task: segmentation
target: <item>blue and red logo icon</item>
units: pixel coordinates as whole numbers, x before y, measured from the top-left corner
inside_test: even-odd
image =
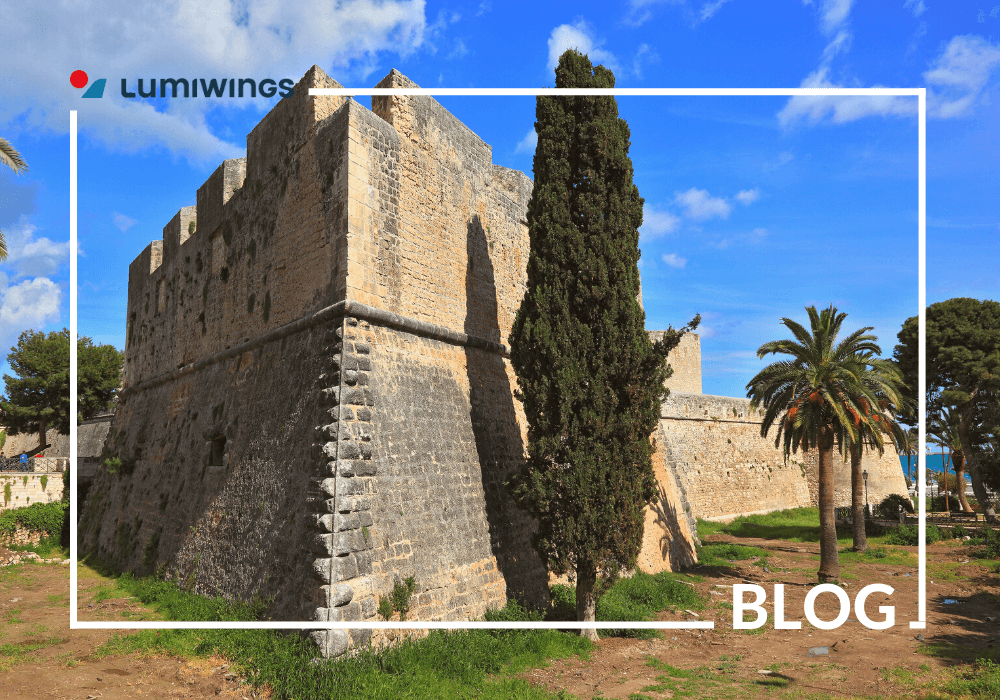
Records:
[[[94,81],[82,96],[84,98],[102,98],[107,80],[103,78]],[[88,85],[89,79],[87,73],[82,70],[76,70],[71,74],[70,79],[71,84],[76,88],[81,89]]]

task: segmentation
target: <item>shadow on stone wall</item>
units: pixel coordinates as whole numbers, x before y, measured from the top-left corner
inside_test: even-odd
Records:
[[[658,484],[658,501],[649,506],[655,518],[654,523],[660,534],[657,542],[661,557],[669,563],[671,571],[677,571],[697,563],[697,556],[693,542],[686,537],[679,524],[684,517],[670,501],[666,490],[663,485]]]
[[[465,350],[470,391],[471,419],[482,476],[492,551],[507,585],[507,597],[538,605],[548,602],[547,570],[531,546],[533,523],[528,515],[516,507],[504,482],[516,472],[523,460],[524,446],[516,416],[511,384],[504,359],[500,355],[467,346]],[[478,215],[467,224],[466,333],[496,342],[501,341],[494,270],[484,229]]]

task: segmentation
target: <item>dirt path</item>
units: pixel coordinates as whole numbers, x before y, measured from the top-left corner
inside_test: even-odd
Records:
[[[758,546],[770,552],[766,569],[748,562],[732,562],[727,568],[694,570],[705,579],[694,586],[711,602],[697,617],[716,621],[715,631],[675,630],[653,640],[604,639],[588,660],[570,659],[522,674],[529,681],[555,691],[563,689],[580,698],[752,697],[758,693],[809,697],[913,696],[922,685],[946,672],[950,661],[918,652],[920,633],[927,644],[960,645],[984,651],[1000,645],[1000,590],[996,573],[968,559],[967,550],[953,543],[929,546],[928,627],[911,631],[908,623],[917,616],[916,548],[897,548],[910,554],[842,565],[846,589],[852,598],[867,583],[885,583],[896,589],[888,602],[882,594],[872,594],[865,609],[874,620],[882,619],[877,606],[889,604],[896,607],[896,625],[882,632],[862,627],[852,609],[849,620],[837,631],[814,629],[803,617],[803,600],[815,580],[819,545],[716,536],[712,539]],[[184,660],[166,656],[142,658],[134,655],[97,658],[94,652],[115,633],[109,630],[69,630],[69,567],[49,564],[24,564],[0,569],[0,700],[44,698],[254,698],[252,690],[230,671],[224,659]],[[82,620],[157,619],[133,598],[114,598],[95,602],[95,595],[105,581],[80,570],[78,611]],[[766,588],[769,619],[764,630],[732,630],[732,585],[753,582]],[[802,621],[802,630],[774,630],[772,600],[774,582],[784,583],[786,619]],[[834,595],[820,595],[815,608],[820,619],[834,619],[839,605]],[[827,656],[808,656],[811,647],[829,647]],[[662,619],[694,619],[691,615],[664,613]],[[945,598],[959,601],[945,606]]]
[[[953,543],[928,546],[928,623],[926,629],[910,629],[909,622],[917,617],[917,588],[916,547],[892,548],[912,553],[912,566],[874,562],[844,564],[842,570],[852,606],[848,621],[836,630],[825,631],[808,624],[802,611],[806,593],[815,583],[819,545],[718,536],[712,539],[761,547],[770,553],[767,569],[745,562],[734,562],[726,569],[713,569],[695,588],[714,601],[697,619],[716,621],[716,630],[669,630],[656,640],[605,639],[589,661],[566,660],[523,674],[531,682],[554,690],[563,689],[580,698],[750,697],[784,688],[790,696],[851,697],[857,696],[906,697],[943,672],[953,662],[917,651],[923,644],[961,646],[984,651],[1000,644],[1000,588],[996,574],[967,557],[967,550]],[[762,584],[767,593],[768,622],[762,630],[732,630],[732,585],[742,583]],[[885,619],[878,611],[879,605],[895,605],[895,626],[885,630],[871,630],[858,622],[852,605],[859,589],[871,583],[884,583],[895,589],[890,598],[875,592],[864,607],[873,622]],[[786,620],[802,620],[801,630],[774,630],[772,595],[774,582],[784,583]],[[833,594],[818,596],[815,609],[820,620],[834,620],[841,606]],[[668,667],[694,672],[693,677],[681,680]],[[689,614],[662,614],[664,620],[695,619]],[[828,647],[827,655],[810,656],[810,648]],[[947,598],[958,602],[944,605]]]
[[[152,698],[257,698],[232,672],[223,659],[198,659],[190,661],[174,658],[125,656],[98,658],[93,653],[115,633],[111,630],[69,630],[69,579],[67,566],[47,564],[24,564],[0,569],[0,700],[19,700]],[[80,619],[115,619],[130,611],[137,618],[154,619],[151,613],[130,599],[114,599],[92,604],[92,599],[102,582],[95,578],[81,578],[79,584]]]

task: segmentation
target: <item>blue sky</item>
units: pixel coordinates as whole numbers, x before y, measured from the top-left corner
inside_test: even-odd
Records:
[[[634,0],[609,9],[606,3],[393,2],[281,3],[248,0],[235,3],[92,3],[83,8],[14,6],[3,9],[9,42],[0,74],[0,134],[12,141],[31,166],[21,177],[0,168],[0,223],[12,255],[0,267],[0,346],[5,352],[26,328],[53,330],[68,325],[68,110],[80,111],[79,332],[123,347],[128,265],[181,207],[194,204],[196,189],[224,158],[244,155],[245,136],[275,101],[263,99],[125,100],[117,92],[122,77],[208,77],[299,78],[314,62],[346,86],[372,86],[393,67],[425,87],[528,87],[553,85],[553,63],[564,48],[576,47],[613,69],[620,87],[928,87],[928,301],[960,296],[1000,299],[1000,197],[1000,5],[956,2],[938,5],[917,0],[856,4],[848,0],[761,2],[719,0],[708,2]],[[678,326],[701,312],[705,393],[740,396],[748,379],[765,364],[754,355],[760,343],[788,335],[778,321],[783,315],[805,321],[804,306],[833,304],[849,314],[844,330],[870,324],[889,355],[903,319],[917,312],[917,126],[915,98],[621,98],[620,108],[631,129],[635,179],[646,201],[641,260],[648,329]],[[534,102],[531,98],[452,98],[440,100],[493,147],[494,162],[532,174]],[[78,68],[109,83],[103,100],[83,100],[68,78]]]

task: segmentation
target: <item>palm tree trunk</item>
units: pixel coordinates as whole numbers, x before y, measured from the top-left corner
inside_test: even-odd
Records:
[[[821,431],[818,449],[818,476],[821,560],[818,575],[819,582],[837,582],[839,578],[839,569],[838,550],[834,503],[834,494],[835,486],[833,464],[834,433],[832,427],[826,425]]]
[[[973,512],[965,493],[965,457],[963,451],[958,451],[953,453],[953,462],[958,484],[957,488],[959,501],[964,512]]]
[[[576,605],[577,621],[591,622],[596,620],[596,598],[594,590],[596,583],[596,569],[591,563],[578,563],[577,570]],[[594,642],[599,640],[596,629],[581,629],[580,635]]]
[[[853,547],[855,552],[863,552],[867,550],[866,531],[866,519],[864,491],[864,484],[862,474],[862,451],[860,445],[853,445],[851,449],[851,471],[853,526]]]
[[[977,452],[970,438],[970,430],[974,408],[970,401],[970,406],[963,410],[958,427],[961,443],[967,452],[965,456],[969,469],[974,493],[987,522],[996,523],[998,519],[982,479]]]
[[[944,501],[944,509],[947,514],[950,515],[950,505],[948,475],[948,461],[949,463],[948,455],[945,455],[944,459],[943,468]]]

